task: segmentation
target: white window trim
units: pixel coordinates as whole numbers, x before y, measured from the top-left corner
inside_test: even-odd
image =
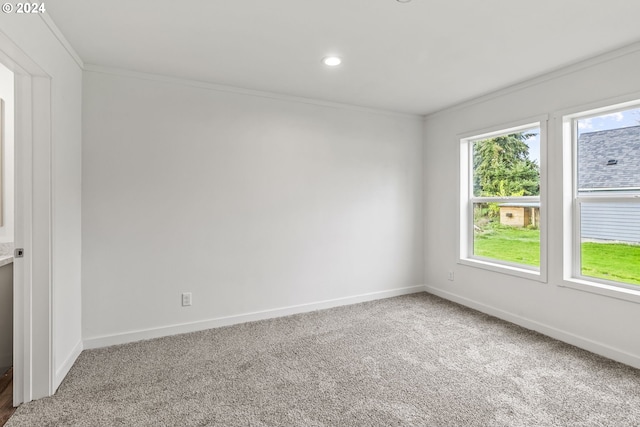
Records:
[[[569,288],[633,302],[640,303],[640,286],[636,289],[622,283],[581,275],[580,238],[581,234],[579,202],[611,202],[622,201],[635,203],[640,195],[636,190],[624,195],[598,194],[577,195],[577,136],[575,132],[574,120],[578,118],[583,119],[600,116],[600,115],[640,107],[640,94],[635,94],[632,101],[625,99],[612,100],[557,113],[553,115],[559,125],[558,134],[563,145],[563,280],[559,283],[560,287]]]
[[[459,264],[546,283],[547,279],[547,230],[548,226],[547,215],[547,146],[548,114],[528,119],[461,134],[457,136],[459,152],[459,197],[458,204],[459,222],[457,243],[458,247],[457,263]],[[540,196],[497,198],[475,197],[470,193],[473,186],[470,166],[472,163],[470,145],[475,140],[497,136],[529,129],[540,128]],[[540,202],[540,267],[538,268],[472,255],[473,241],[473,203],[485,201],[498,202],[530,202],[534,200]]]

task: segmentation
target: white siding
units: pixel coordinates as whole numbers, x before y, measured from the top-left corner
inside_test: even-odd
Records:
[[[581,220],[582,238],[592,239],[615,240],[629,242],[640,242],[640,204],[614,203],[583,203],[581,210]]]

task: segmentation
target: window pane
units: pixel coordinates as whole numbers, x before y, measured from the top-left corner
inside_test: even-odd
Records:
[[[583,203],[581,205],[581,272],[583,276],[605,279],[629,284],[640,285],[640,203]]]
[[[502,261],[536,267],[540,267],[540,232],[539,228],[540,214],[539,203],[474,203],[474,212],[473,253],[475,255]]]
[[[589,118],[577,120],[578,140],[578,190],[582,193],[596,191],[606,191],[610,192],[640,189],[640,109],[633,109]]]
[[[539,160],[540,156],[540,128],[535,128],[515,133],[506,134],[487,139],[472,141],[473,175],[473,196],[482,197],[496,196],[500,197],[523,196],[540,196]]]

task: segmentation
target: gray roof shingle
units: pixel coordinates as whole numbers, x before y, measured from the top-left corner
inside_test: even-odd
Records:
[[[578,146],[578,184],[580,189],[605,189],[640,188],[640,126],[633,126],[624,128],[585,133],[580,135]],[[616,160],[617,164],[610,165],[606,164],[611,160]]]

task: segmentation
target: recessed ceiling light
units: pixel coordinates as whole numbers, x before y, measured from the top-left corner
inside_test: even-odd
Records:
[[[323,64],[333,67],[341,64],[342,60],[340,57],[334,56],[327,56],[322,59]]]
[[[411,1],[412,0],[395,0],[398,2],[403,3],[407,3]]]

